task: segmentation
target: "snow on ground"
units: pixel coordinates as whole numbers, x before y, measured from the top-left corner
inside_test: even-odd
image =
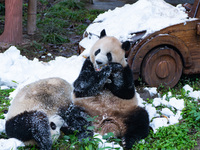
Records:
[[[163,1],[165,0],[141,0],[131,5],[128,4],[123,7],[110,11],[110,10],[98,16],[91,25],[87,28],[87,32],[90,33],[88,37],[83,39],[80,43],[87,50],[79,56],[73,56],[69,58],[58,57],[54,60],[47,63],[41,62],[36,59],[32,61],[23,56],[22,57],[16,47],[12,46],[5,52],[0,54],[0,85],[1,89],[13,87],[17,89],[13,92],[12,92],[10,97],[13,98],[22,87],[32,82],[49,77],[60,77],[72,84],[75,79],[77,78],[83,63],[85,59],[82,55],[88,55],[91,45],[99,38],[93,34],[99,35],[99,34],[102,29],[106,29],[107,35],[111,35],[116,37],[122,41],[128,40],[132,36],[131,33],[139,31],[146,30],[148,34],[174,24],[188,21],[187,15],[184,11],[184,8],[180,6],[175,7]],[[153,103],[149,104],[142,99],[137,92],[137,96],[139,100],[139,105],[146,108],[149,114],[152,127],[155,133],[159,127],[166,126],[177,123],[180,118],[181,120],[181,111],[184,107],[184,101],[171,96],[173,94],[169,93],[162,97],[159,96],[153,99]],[[0,149],[4,150],[14,149],[18,146],[22,146],[24,144],[15,139],[0,139]],[[193,91],[193,89],[186,84],[183,89],[190,91],[189,96],[196,98],[200,97],[200,91]],[[0,132],[5,132],[5,120],[0,119]],[[156,88],[145,88],[149,91],[151,96],[157,94]],[[158,112],[155,107],[160,105],[167,106]],[[104,141],[104,146],[110,145]],[[175,108],[177,113],[172,113]],[[165,117],[160,117],[160,113]],[[168,97],[170,101],[166,101]]]

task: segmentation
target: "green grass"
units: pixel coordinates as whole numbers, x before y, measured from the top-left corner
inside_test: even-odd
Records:
[[[188,96],[188,92],[184,91],[184,89],[177,90],[175,89],[176,88],[167,90],[173,93],[173,97],[180,98],[184,99],[185,103],[185,107],[182,111],[182,116],[183,118],[177,124],[168,126],[169,127],[162,127],[158,129],[156,133],[151,132],[149,136],[145,139],[145,143],[139,143],[133,146],[133,149],[153,149],[151,150],[160,149],[172,149],[176,150],[187,149],[193,149],[197,144],[197,140],[200,136],[200,105],[199,105],[197,100]]]
[[[10,100],[8,99],[10,91],[11,92],[15,90],[13,89],[8,89],[6,90],[0,90],[0,119],[4,119],[5,118],[4,115],[4,111],[5,113],[8,109],[9,104],[10,106]]]
[[[45,9],[45,13],[42,13],[38,14],[38,16],[37,27],[45,34],[50,34],[54,33],[58,34],[62,36],[65,35],[65,36],[69,34],[70,28],[74,27],[73,28],[73,31],[80,35],[84,32],[87,26],[84,21],[88,20],[93,21],[97,16],[98,15],[104,11],[96,10],[89,10],[85,9],[84,4],[80,2],[76,2],[73,0],[65,0],[60,2],[49,8]],[[42,14],[46,14],[44,15],[42,17]]]

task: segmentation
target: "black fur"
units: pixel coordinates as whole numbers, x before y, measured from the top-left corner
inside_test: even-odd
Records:
[[[100,38],[102,38],[106,36],[106,32],[105,29],[103,29],[100,34]]]
[[[130,48],[130,42],[128,41],[126,41],[122,43],[122,49],[125,49],[123,50],[128,51]]]
[[[52,130],[55,130],[56,128],[56,124],[54,122],[50,122],[50,126]]]
[[[133,75],[131,70],[129,66],[127,64],[127,66],[123,68],[123,66],[121,64],[117,63],[110,63],[109,66],[111,67],[112,71],[112,72],[109,78],[112,82],[111,83],[107,83],[106,86],[114,95],[120,97],[118,98],[126,99],[130,99],[134,97],[135,93],[135,88],[134,84]]]
[[[122,143],[125,149],[131,149],[133,145],[136,142],[147,137],[149,133],[149,116],[146,110],[138,106],[137,108],[132,111],[134,112],[130,112],[130,114],[126,119],[125,123],[127,127],[126,133],[125,134],[123,138],[122,136]]]
[[[49,122],[47,117],[46,114],[42,113],[43,112],[35,111],[29,112],[25,111],[24,113],[18,115],[11,119],[7,121],[6,122],[6,134],[7,134],[9,138],[16,138],[22,141],[30,141],[28,140],[34,139],[40,148],[42,150],[50,150],[52,145],[51,133],[50,132]]]
[[[106,54],[109,62],[113,61],[112,60],[112,54],[110,52]]]
[[[79,76],[74,83],[74,93],[76,97],[83,97],[94,96],[101,92],[105,87],[109,89],[113,94],[123,99],[130,99],[134,97],[135,93],[134,83],[133,78],[132,72],[129,66],[127,65],[124,69],[121,64],[117,63],[111,63],[100,71],[99,72],[95,71],[95,70],[92,63],[89,58],[87,58],[84,63],[81,71],[79,75]],[[108,78],[109,80],[110,78],[111,82],[112,83],[107,83]]]
[[[89,130],[88,127],[91,126],[91,122],[89,120],[88,122],[88,117],[87,113],[84,112],[83,108],[81,108],[77,106],[71,105],[67,111],[63,110],[62,111],[60,115],[64,120],[66,124],[66,125],[61,128],[61,130],[64,134],[68,135],[70,134],[74,134],[75,131],[78,131],[77,135],[79,140],[84,139],[82,138],[92,137],[93,135],[93,131]]]
[[[111,69],[109,66],[105,67],[100,71],[99,72],[95,71],[95,70],[92,63],[88,57],[85,61],[82,68],[80,73],[78,77],[75,81],[73,85],[74,85],[74,93],[76,97],[83,97],[94,96],[96,95],[103,89],[106,82],[111,73]]]
[[[96,56],[100,53],[101,50],[99,49],[93,54]]]

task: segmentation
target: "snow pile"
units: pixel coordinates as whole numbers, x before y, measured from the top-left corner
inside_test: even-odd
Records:
[[[73,56],[67,59],[68,58],[60,57],[56,57],[56,59],[47,63],[41,62],[40,63],[38,59],[34,59],[33,61],[28,60],[26,57],[20,55],[20,52],[16,47],[12,46],[6,52],[2,53],[0,53],[0,61],[1,59],[0,68],[0,85],[4,88],[6,88],[4,85],[11,87],[15,87],[22,84],[23,86],[37,80],[49,77],[60,77],[66,80],[70,83],[71,83],[78,77],[82,64],[85,59],[81,54],[78,58],[78,56]]]
[[[180,5],[175,7],[167,3],[163,0],[140,0],[133,4],[127,4],[121,8],[117,8],[112,11],[110,10],[102,14],[100,14],[86,30],[89,35],[80,42],[81,46],[87,49],[89,49],[98,38],[96,35],[100,35],[100,32],[105,28],[107,35],[111,36],[115,36],[117,38],[121,41],[125,41],[132,38],[134,35],[133,33],[146,30],[145,36],[149,34],[169,26],[172,25],[185,22],[189,20],[184,8]]]

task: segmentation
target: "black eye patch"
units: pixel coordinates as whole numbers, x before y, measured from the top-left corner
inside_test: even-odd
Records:
[[[56,128],[56,124],[52,122],[51,121],[50,126],[52,129],[53,130],[57,129]]]
[[[99,49],[93,54],[96,56],[100,53],[101,50]]]
[[[110,52],[108,54],[107,52],[107,57],[109,62],[113,61],[112,60],[112,56]]]

